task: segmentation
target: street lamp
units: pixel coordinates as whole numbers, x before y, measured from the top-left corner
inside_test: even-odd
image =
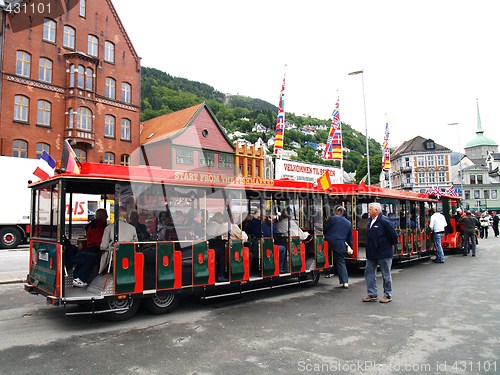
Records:
[[[349,75],[351,76],[361,74],[362,80],[363,101],[364,107],[365,129],[366,144],[367,166],[367,177],[368,185],[371,185],[370,164],[369,146],[368,135],[367,117],[366,112],[365,90],[364,85],[364,70],[357,70],[359,71],[354,71],[348,74]]]
[[[461,198],[464,199],[463,180],[462,164],[461,162],[462,158],[461,155],[459,160],[460,176],[460,184],[461,194]],[[448,126],[457,126],[457,135],[458,143],[459,153],[461,153],[460,141],[459,132],[459,127],[458,129],[459,123],[457,122],[453,123],[449,123]]]

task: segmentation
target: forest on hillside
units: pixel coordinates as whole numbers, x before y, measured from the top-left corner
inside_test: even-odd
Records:
[[[173,76],[154,68],[142,67],[141,74],[141,122],[152,118],[189,107],[205,101],[211,109],[223,127],[230,133],[236,131],[248,133],[244,138],[254,144],[260,136],[265,142],[274,136],[277,109],[275,105],[259,99],[236,95],[226,95],[207,84]],[[319,143],[326,142],[329,130],[319,130],[314,134],[305,134],[301,131],[304,127],[324,125],[329,129],[331,120],[300,116],[286,112],[286,122],[296,125],[296,129],[287,129],[284,138],[284,148],[293,149],[289,143],[296,142],[302,146],[296,149],[298,156],[295,160],[328,165],[339,166],[339,161],[324,161],[312,147],[308,146],[305,142]],[[354,129],[348,124],[342,123],[344,155],[343,168],[348,172],[356,172],[356,178],[358,182],[366,175],[367,171],[365,155],[366,149],[364,134]],[[380,175],[382,154],[381,144],[373,139],[369,139],[371,174],[372,183],[377,183]],[[265,133],[252,133],[252,129],[255,123],[260,123],[269,130]]]

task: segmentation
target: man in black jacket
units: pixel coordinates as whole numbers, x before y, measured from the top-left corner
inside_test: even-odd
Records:
[[[377,301],[377,295],[376,274],[377,264],[381,269],[383,280],[384,297],[380,299],[381,304],[391,302],[392,298],[392,283],[391,270],[393,254],[393,246],[397,244],[398,240],[397,234],[390,220],[381,213],[381,207],[380,203],[370,203],[369,208],[370,219],[368,223],[368,228],[366,238],[366,258],[365,279],[367,286],[368,295],[362,299],[365,302],[373,302]]]

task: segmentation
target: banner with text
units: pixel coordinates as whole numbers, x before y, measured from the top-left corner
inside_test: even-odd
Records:
[[[314,183],[328,170],[330,173],[330,177],[332,184],[339,184],[343,183],[342,178],[342,170],[339,168],[315,164],[302,163],[294,161],[281,159],[277,159],[275,162],[275,179],[289,178],[294,180]]]

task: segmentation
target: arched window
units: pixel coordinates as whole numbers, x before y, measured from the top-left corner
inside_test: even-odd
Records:
[[[87,161],[87,152],[81,149],[77,148],[74,149],[74,150],[77,157],[80,162],[82,163]]]
[[[47,18],[44,19],[43,40],[50,42],[55,43],[56,33],[56,23],[54,20]]]
[[[75,49],[75,38],[76,32],[74,28],[70,26],[66,25],[64,27],[64,31],[63,46],[70,49]]]
[[[114,116],[110,115],[105,115],[105,123],[104,136],[106,137],[115,138],[115,124],[116,120]]]
[[[121,96],[121,100],[126,103],[130,103],[131,101],[131,86],[129,83],[123,82],[122,85]]]
[[[15,139],[13,142],[13,152],[12,156],[15,157],[23,158],[27,158],[27,142],[23,140]]]
[[[74,127],[74,111],[71,107],[68,111],[68,117],[67,128],[69,129],[73,129]]]
[[[88,35],[88,49],[87,53],[92,56],[97,57],[98,55],[98,39],[96,36],[92,35]]]
[[[29,98],[26,97],[22,95],[16,95],[15,98],[14,116],[14,120],[26,122],[28,122],[29,118],[28,116],[29,114]]]
[[[39,80],[42,81],[50,83],[52,82],[52,66],[53,64],[51,60],[47,58],[43,57],[40,58],[39,69]]]
[[[24,51],[17,51],[16,58],[16,74],[22,76],[26,77],[30,77],[31,55],[28,53]]]
[[[105,53],[104,60],[108,62],[113,63],[115,62],[115,46],[112,42],[108,41],[105,41]]]
[[[77,111],[77,118],[76,129],[91,132],[92,130],[92,116],[93,116],[92,112],[89,108],[85,107],[79,107]]]
[[[78,88],[84,89],[85,88],[84,84],[85,80],[85,70],[84,66],[80,65],[79,64],[77,73],[78,77],[77,82]]]
[[[107,151],[104,155],[104,161],[103,159],[104,164],[115,164],[115,157],[114,153],[108,152]]]
[[[48,144],[44,143],[37,143],[36,146],[36,159],[40,159],[44,151],[50,154],[50,147]]]
[[[130,155],[126,154],[122,154],[121,157],[120,161],[120,165],[125,166],[129,166],[130,164]]]
[[[93,69],[89,68],[86,69],[85,78],[85,86],[86,90],[91,91],[93,90]]]
[[[121,121],[121,134],[120,138],[123,140],[130,140],[131,138],[131,122],[129,119],[123,118]]]
[[[51,124],[51,103],[47,101],[43,100],[39,100],[38,102],[37,113],[37,125],[46,126],[50,126]]]
[[[116,97],[116,80],[110,77],[106,77],[105,97],[111,99],[115,99]]]

